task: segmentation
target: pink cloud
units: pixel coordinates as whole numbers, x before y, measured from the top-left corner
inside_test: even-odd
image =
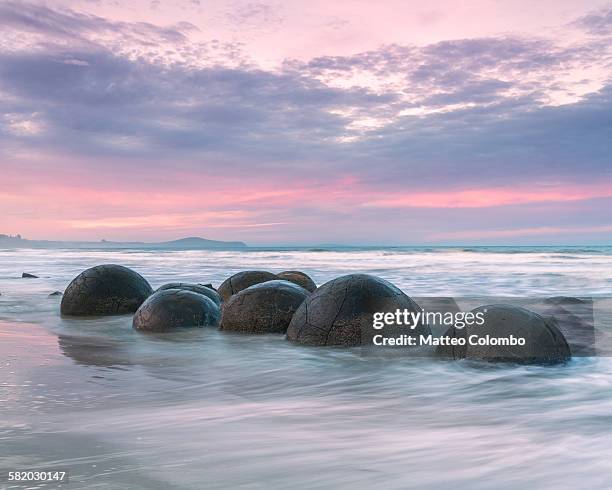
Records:
[[[276,237],[307,234],[307,230],[337,230],[370,220],[373,230],[382,223],[379,217],[389,213],[425,210],[481,209],[519,204],[570,203],[601,197],[612,197],[612,186],[606,183],[564,184],[516,188],[490,187],[470,189],[445,189],[415,192],[375,187],[349,174],[328,179],[300,179],[282,175],[243,179],[226,175],[206,175],[190,169],[177,169],[166,177],[165,170],[155,171],[155,167],[142,178],[137,174],[126,173],[124,167],[108,165],[93,169],[73,162],[69,156],[51,158],[52,163],[38,167],[35,159],[30,159],[28,171],[21,162],[6,163],[0,189],[0,206],[3,210],[2,233],[19,233],[30,238],[87,239],[163,239],[195,234],[206,235],[212,238],[261,238],[263,232]],[[491,238],[561,233],[572,228],[539,227],[520,230],[472,232],[429,230],[431,240]],[[594,233],[608,229],[594,227]]]
[[[363,206],[382,208],[478,208],[532,203],[577,201],[581,200],[612,196],[612,184],[588,184],[586,185],[562,185],[551,187],[543,187],[536,185],[524,188],[509,188],[499,187],[448,191],[444,190],[433,192],[409,192],[382,197],[381,199],[368,202]]]

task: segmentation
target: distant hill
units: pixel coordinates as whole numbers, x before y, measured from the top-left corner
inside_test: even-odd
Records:
[[[207,239],[199,237],[191,237],[183,238],[171,241],[147,243],[148,242],[116,242],[103,240],[99,242],[77,241],[65,241],[31,240],[25,239],[20,236],[10,236],[0,234],[0,248],[65,248],[88,249],[165,249],[188,250],[198,250],[217,249],[221,250],[236,249],[244,249],[249,247],[244,242],[238,241],[219,241]]]

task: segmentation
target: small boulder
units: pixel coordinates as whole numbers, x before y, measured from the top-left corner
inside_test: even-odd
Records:
[[[96,266],[86,270],[80,274],[69,284],[64,293],[61,304],[61,315],[92,316],[126,314],[135,312],[138,308],[152,293],[152,289],[148,282],[139,274],[127,267],[111,264]]]
[[[562,296],[555,296],[544,299],[544,304],[551,305],[584,305],[590,301],[587,299],[583,299],[574,297]]]
[[[63,294],[63,293],[59,291],[55,291],[51,293],[47,296],[50,297],[62,296]]]
[[[166,289],[157,292],[150,296],[140,307],[136,312],[133,319],[133,329],[150,332],[167,332],[178,328],[191,327],[218,326],[220,315],[219,307],[208,296],[187,290],[173,289]]]
[[[159,287],[156,291],[160,291],[168,289],[175,289],[186,290],[194,292],[206,296],[212,300],[217,306],[221,306],[221,299],[218,293],[213,289],[203,285],[190,283],[182,283],[171,283],[165,284]]]
[[[500,304],[481,306],[471,311],[475,317],[482,315],[484,321],[480,324],[475,322],[462,328],[450,327],[443,337],[461,339],[462,345],[444,346],[438,349],[439,355],[456,359],[473,359],[494,362],[513,362],[525,364],[549,364],[567,361],[571,356],[570,349],[566,340],[552,319],[547,319],[536,313],[521,307]],[[512,339],[519,339],[519,343],[515,343]],[[524,339],[524,344],[520,345],[520,339]]]
[[[314,281],[306,274],[300,271],[284,271],[276,275],[283,280],[287,280],[296,284],[302,287],[308,291],[313,292],[317,287]]]
[[[369,345],[375,332],[390,333],[391,329],[375,331],[373,327],[373,315],[377,312],[387,313],[406,309],[413,312],[421,311],[420,307],[397,287],[381,278],[365,274],[352,274],[337,278],[324,284],[308,296],[293,316],[287,332],[287,339],[300,344],[322,346],[346,346]],[[430,334],[429,326],[419,324],[413,331],[403,327],[400,332],[409,335]]]
[[[35,275],[30,273],[24,272],[23,272],[21,277],[24,278],[37,278],[39,277]]]
[[[277,280],[279,278],[275,274],[265,271],[242,271],[226,279],[218,288],[218,292],[223,301],[227,301],[233,295],[253,285],[273,280]]]
[[[283,280],[273,280],[251,286],[233,295],[228,301],[224,303],[220,325],[220,330],[246,333],[285,333],[294,313],[308,295],[308,291],[301,287],[291,282]]]

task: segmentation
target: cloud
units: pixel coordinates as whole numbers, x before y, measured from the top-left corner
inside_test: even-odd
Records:
[[[603,9],[580,18],[571,24],[574,25],[572,26],[582,28],[591,34],[605,36],[612,34],[612,8],[607,9]]]
[[[196,160],[208,170],[215,160],[225,162],[245,174],[283,170],[297,175],[344,174],[349,170],[366,180],[400,186],[415,179],[428,186],[524,179],[528,177],[571,178],[586,172],[607,173],[610,148],[609,138],[612,91],[607,87],[572,104],[543,106],[539,90],[525,95],[506,95],[516,89],[517,82],[497,79],[452,74],[420,76],[420,81],[434,79],[425,91],[420,84],[410,98],[421,97],[409,103],[399,89],[382,92],[358,86],[342,88],[328,85],[310,73],[297,70],[272,71],[216,66],[167,65],[118,55],[99,46],[77,51],[46,45],[44,50],[0,52],[0,90],[9,96],[10,113],[26,115],[34,112],[47,131],[28,136],[27,144],[66,149],[83,154],[114,154]],[[424,109],[422,116],[409,113],[414,107]],[[510,63],[505,52],[501,64]],[[456,47],[450,50],[458,58]]]
[[[113,35],[134,40],[183,42],[187,40],[184,32],[197,28],[192,24],[184,22],[177,26],[161,27],[147,22],[116,22],[95,15],[78,13],[70,9],[58,10],[42,5],[26,2],[17,2],[9,1],[0,4],[0,25],[8,29],[12,29],[45,37],[46,42],[54,38],[68,39],[74,42],[81,42],[91,40],[91,36]]]
[[[507,35],[482,39],[450,40],[423,46],[386,46],[348,56],[320,56],[307,61],[289,60],[275,69],[262,69],[248,55],[248,47],[218,41],[190,42],[195,27],[186,22],[163,27],[141,22],[118,22],[96,16],[41,5],[0,3],[0,24],[9,33],[0,44],[0,152],[5,174],[16,173],[33,154],[65,157],[71,164],[66,178],[78,170],[101,181],[82,183],[89,192],[122,181],[142,193],[124,189],[121,204],[110,211],[135,206],[162,187],[160,198],[189,207],[183,211],[163,205],[149,211],[139,208],[129,216],[99,217],[99,223],[132,225],[155,217],[187,226],[191,218],[216,227],[233,220],[226,213],[210,220],[197,213],[203,202],[223,213],[253,207],[255,213],[232,222],[243,226],[291,223],[292,216],[313,227],[317,220],[341,221],[357,214],[374,224],[390,215],[400,221],[427,219],[439,209],[446,210],[445,225],[479,218],[466,209],[583,201],[609,195],[592,191],[595,184],[606,186],[611,182],[612,91],[609,54],[592,47],[606,41],[585,39],[572,43]],[[274,21],[269,5],[244,3],[234,22]],[[48,175],[59,170],[57,164],[38,165],[31,175]],[[265,197],[255,202],[245,202],[240,195],[258,192]],[[582,27],[604,25],[588,16],[578,21]],[[193,193],[198,199],[184,203],[181,192]],[[82,223],[83,217],[71,216],[63,222]],[[449,211],[462,208],[464,221]],[[198,192],[215,197],[203,201]],[[90,210],[92,217],[98,209],[97,201]],[[185,177],[177,183],[170,180],[177,175]],[[523,228],[540,228],[536,222]]]
[[[283,21],[283,16],[279,13],[281,9],[278,5],[272,5],[256,1],[254,2],[239,2],[235,3],[232,9],[225,14],[225,19],[233,26],[237,29],[264,29],[281,24]]]

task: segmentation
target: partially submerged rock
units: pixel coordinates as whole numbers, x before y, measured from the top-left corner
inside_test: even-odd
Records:
[[[126,314],[135,312],[138,308],[152,293],[151,286],[141,275],[126,267],[112,264],[106,264],[93,267],[82,272],[69,284],[64,293],[61,304],[61,311],[62,315],[83,316],[90,316]]]
[[[314,281],[306,274],[300,271],[284,271],[276,275],[281,279],[287,280],[296,284],[302,287],[308,291],[313,292],[317,287]]]
[[[160,291],[168,289],[177,289],[191,291],[196,293],[201,294],[211,299],[217,306],[221,306],[221,298],[219,294],[214,290],[210,287],[198,284],[178,282],[176,283],[171,283],[165,284],[159,287],[156,291]]]
[[[452,342],[460,342],[462,345],[446,345],[439,348],[438,353],[442,356],[457,359],[471,359],[495,362],[513,362],[527,364],[549,364],[567,361],[571,356],[570,349],[566,340],[552,319],[543,317],[536,313],[521,307],[504,304],[481,306],[471,311],[475,316],[480,314],[484,320],[481,325],[475,322],[462,328],[450,327],[444,336]]]
[[[307,296],[309,291],[291,282],[283,280],[273,280],[251,286],[233,295],[223,306],[222,315],[220,325],[221,330],[245,333],[285,333],[295,312]]]
[[[310,294],[295,313],[287,331],[287,339],[300,344],[322,346],[352,346],[369,344],[372,336],[376,332],[373,328],[373,314],[379,312],[386,313],[404,309],[414,312],[420,311],[420,307],[397,287],[381,278],[364,274],[352,274],[337,278],[321,286],[314,292]],[[425,325],[419,325],[413,330],[402,328],[401,332],[408,335],[430,334],[430,329]],[[394,329],[388,329],[385,335]]]
[[[544,304],[545,308],[542,314],[554,318],[555,323],[568,342],[572,356],[594,356],[596,352],[596,335],[594,323],[594,307],[592,299],[587,298],[583,299],[572,297],[552,297],[544,300]]]
[[[23,272],[21,277],[24,278],[37,278],[39,277],[35,275],[30,273],[24,272]]]
[[[166,289],[157,292],[150,296],[139,308],[133,318],[133,326],[136,330],[152,332],[166,332],[185,327],[195,327],[218,326],[220,315],[219,307],[209,297],[192,291],[176,289]]]
[[[63,294],[63,293],[59,291],[55,291],[51,293],[47,296],[50,297],[62,296]]]
[[[273,280],[277,280],[279,278],[275,274],[265,271],[242,271],[226,279],[218,288],[218,292],[223,301],[227,301],[233,295],[253,285]]]
[[[451,315],[454,316],[462,311],[456,301],[453,297],[445,297],[440,296],[436,297],[415,297],[413,298],[424,311],[431,314],[428,320],[428,325],[431,330],[432,335],[436,337],[440,336],[447,331],[449,324],[445,319]],[[439,313],[439,315],[434,314]]]

